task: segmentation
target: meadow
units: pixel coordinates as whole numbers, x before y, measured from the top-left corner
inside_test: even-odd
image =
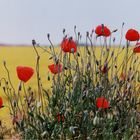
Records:
[[[103,25],[96,26],[95,34],[96,32],[95,38],[93,35],[94,32],[86,34],[86,46],[80,46],[81,36],[79,32],[76,32],[76,27],[74,28],[76,40],[72,37],[68,37],[65,33],[65,28],[63,31],[64,37],[60,45],[60,46],[55,47],[51,41],[49,33],[47,36],[51,46],[41,46],[34,40],[32,40],[32,46],[28,47],[18,46],[1,46],[0,49],[0,88],[0,139],[2,139],[6,136],[18,139],[44,139],[48,140],[53,139],[59,139],[63,140],[68,139],[81,139],[85,140],[96,139],[135,139],[139,138],[140,132],[139,108],[140,106],[140,61],[139,57],[140,49],[140,44],[138,41],[140,37],[138,31],[131,29],[128,30],[125,36],[126,40],[126,45],[122,46],[120,40],[120,45],[118,46],[113,45],[115,41],[112,36],[117,30],[111,32],[110,29]],[[99,41],[99,46],[95,45]],[[5,130],[3,126],[6,126]]]
[[[19,83],[20,82],[17,76],[16,69],[17,66],[29,66],[35,68],[36,62],[36,55],[32,46],[28,47],[16,46],[15,47],[11,46],[1,46],[0,49],[0,54],[1,52],[0,59],[0,78],[5,77],[7,77],[7,73],[3,65],[4,60],[5,61],[10,73],[11,80],[15,89],[18,89]],[[52,63],[52,62],[53,61],[49,60],[50,56],[50,54],[49,54],[40,48],[37,48],[38,51],[41,57],[40,60],[40,65],[41,77],[43,85],[46,89],[50,89],[52,82],[47,80],[48,78],[48,74],[52,79],[52,75],[51,73],[49,74],[48,65]],[[8,127],[12,127],[12,124],[11,117],[9,113],[7,98],[4,94],[2,89],[1,87],[0,89],[0,95],[3,99],[5,108],[4,106],[1,110],[0,108],[0,120],[2,120]],[[125,53],[125,49],[120,48],[116,47],[111,47],[110,50],[113,51],[113,49],[116,55],[119,51],[119,56],[117,60],[118,61],[118,65],[119,67],[122,63]],[[31,80],[26,83],[26,88],[30,86],[33,87],[34,90],[36,90],[37,86],[36,88],[37,83],[36,74],[34,74]],[[96,47],[95,53],[97,58],[99,58],[100,57],[101,49],[100,47]],[[81,58],[82,56],[83,58],[85,46],[77,49],[80,50],[81,54]],[[58,47],[55,48],[56,53],[59,53],[60,51]],[[133,48],[134,47],[132,47],[129,49],[131,53]],[[140,56],[136,54],[136,56],[140,58]],[[140,65],[138,69],[139,71],[140,69]],[[3,84],[1,84],[1,86],[2,88]],[[46,49],[49,50],[49,48]]]

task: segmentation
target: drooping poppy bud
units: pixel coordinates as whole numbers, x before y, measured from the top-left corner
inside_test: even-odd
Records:
[[[62,68],[63,68],[61,64],[52,64],[48,66],[49,70],[54,74],[56,74],[62,72]]]
[[[134,50],[133,48],[133,53],[140,53],[140,42],[139,42],[137,43],[136,44]]]
[[[23,66],[19,66],[16,68],[18,77],[21,81],[26,82],[32,77],[34,73],[34,69],[30,67]]]
[[[1,97],[0,98],[0,108],[4,107],[3,106],[3,101]]]
[[[60,124],[60,122],[64,122],[64,118],[65,119],[63,114],[58,113],[57,116],[57,120]]]
[[[64,52],[75,53],[77,50],[77,45],[75,41],[71,38],[67,39],[69,38],[64,38],[62,42],[61,43],[61,48]]]
[[[140,37],[139,34],[139,32],[134,29],[129,29],[126,33],[125,38],[127,39],[125,40],[132,41],[138,41]]]
[[[103,97],[100,97],[96,99],[96,104],[97,108],[105,108],[103,109],[109,108],[109,103],[107,99]]]
[[[111,34],[111,33],[110,29],[106,26],[102,25],[98,25],[95,30],[95,33],[99,36],[109,37]]]

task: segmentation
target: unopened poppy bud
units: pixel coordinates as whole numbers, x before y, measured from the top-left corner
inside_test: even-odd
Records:
[[[48,81],[50,81],[50,76],[48,74]]]
[[[87,30],[86,34],[88,38],[89,35],[89,32]]]
[[[3,64],[5,67],[6,65],[6,61],[4,59]]]
[[[114,51],[112,51],[111,56],[113,56],[114,55]]]
[[[113,114],[112,113],[108,113],[107,116],[108,119],[113,119]]]
[[[116,29],[111,32],[117,32],[119,30],[117,29]]]
[[[95,116],[95,118],[93,120],[93,125],[98,125],[99,123],[99,117]]]
[[[65,67],[63,68],[66,70],[69,68]]]
[[[74,134],[75,134],[74,127],[72,125],[69,129],[70,132]]]
[[[113,42],[115,42],[115,36],[113,39]]]
[[[73,40],[72,36],[71,38],[70,36],[69,41]]]
[[[32,45],[35,46],[36,44],[36,42],[33,38],[32,43]]]
[[[50,38],[50,34],[48,32],[47,36],[48,40]]]
[[[53,57],[52,56],[48,59],[51,60]]]
[[[96,63],[98,67],[99,63],[96,59]]]
[[[5,87],[3,87],[3,91],[5,92]]]
[[[74,48],[71,48],[71,53],[74,53]]]
[[[80,53],[78,52],[77,51],[77,56],[80,57]]]
[[[80,36],[80,32],[78,32],[78,36]]]
[[[64,35],[66,30],[64,29],[63,29],[63,33]]]
[[[18,89],[20,92],[22,88],[21,81],[18,87]]]

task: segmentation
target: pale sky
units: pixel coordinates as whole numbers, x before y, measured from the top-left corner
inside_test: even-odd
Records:
[[[0,0],[0,43],[21,44],[31,44],[31,41],[33,38],[37,40],[37,42],[44,44],[48,44],[46,37],[47,33],[50,33],[53,43],[57,43],[61,42],[62,38],[62,31],[65,27],[69,35],[73,35],[73,28],[75,24],[77,26],[77,30],[81,32],[84,36],[86,33],[86,31],[90,31],[98,25],[103,23],[109,27],[112,30],[117,28],[120,29],[122,22],[125,22],[125,31],[130,28],[136,28],[140,33],[140,0]],[[117,37],[120,38],[118,31]],[[84,37],[83,40],[84,42]]]

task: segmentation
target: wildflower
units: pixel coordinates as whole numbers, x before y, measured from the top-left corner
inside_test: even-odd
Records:
[[[21,81],[26,82],[32,77],[34,73],[34,69],[30,67],[20,66],[19,66],[16,68],[18,77]]]
[[[4,107],[3,106],[3,101],[1,97],[0,98],[0,108]]]
[[[127,80],[126,79],[126,74],[122,72],[120,75],[120,79],[123,81]]]
[[[95,33],[99,36],[109,37],[111,34],[111,33],[110,29],[106,26],[102,25],[98,25],[95,30]]]
[[[108,66],[106,62],[103,67],[102,69],[100,66],[100,71],[104,74],[106,74],[108,71]]]
[[[60,122],[64,122],[64,118],[65,119],[64,117],[65,116],[59,113],[57,115],[57,121]]]
[[[140,41],[139,43],[136,43],[134,50],[133,48],[133,53],[140,53]]]
[[[62,72],[62,65],[60,64],[52,64],[48,66],[49,70],[54,74],[56,74]]]
[[[107,99],[103,97],[100,97],[96,99],[96,104],[97,108],[105,108],[103,109],[108,108],[109,108],[109,103]]]
[[[134,29],[129,29],[126,33],[125,38],[127,39],[125,40],[132,41],[138,41],[140,37],[138,31],[137,31]]]
[[[72,39],[72,36],[71,38],[67,39],[69,38],[64,38],[61,44],[61,48],[64,52],[75,53],[77,50],[77,46],[76,42]]]

